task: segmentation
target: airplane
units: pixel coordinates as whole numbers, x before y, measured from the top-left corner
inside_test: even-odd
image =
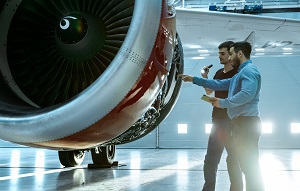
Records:
[[[240,41],[245,40],[250,41],[254,49],[254,56],[270,55],[275,56],[299,55],[299,21],[291,19],[284,19],[242,14],[204,11],[175,8],[173,0],[158,0],[154,1],[144,0],[71,0],[56,1],[52,0],[21,0],[17,2],[3,1],[0,5],[0,40],[1,44],[0,55],[0,68],[2,76],[0,83],[0,139],[26,146],[57,150],[61,164],[65,166],[75,166],[81,164],[87,151],[91,152],[93,164],[103,166],[109,166],[113,164],[117,145],[128,143],[142,138],[158,126],[171,112],[179,96],[182,82],[176,75],[184,72],[184,57],[204,57],[217,55],[216,46],[226,40]]]
[[[147,0],[71,0],[22,0],[18,1],[1,1],[0,8],[0,40],[1,44],[0,63],[1,76],[0,85],[0,139],[25,146],[57,150],[61,164],[68,167],[80,165],[84,158],[86,151],[90,151],[93,163],[100,166],[109,166],[113,164],[117,145],[134,141],[144,136],[150,132],[168,116],[177,100],[182,82],[176,78],[178,74],[183,72],[183,54],[181,42],[176,30],[176,14],[172,1],[162,0],[151,1]]]
[[[300,21],[295,19],[280,18],[258,15],[233,13],[229,12],[207,11],[200,9],[176,8],[176,18],[177,31],[180,36],[183,43],[184,56],[196,59],[201,59],[212,56],[217,58],[218,54],[216,47],[222,42],[227,40],[236,41],[241,41],[245,40],[252,44],[252,48],[253,48],[251,57],[272,56],[300,56],[300,40],[299,36],[300,32]]]

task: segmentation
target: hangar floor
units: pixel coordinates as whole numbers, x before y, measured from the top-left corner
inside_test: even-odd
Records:
[[[120,163],[117,167],[102,169],[90,169],[86,166],[92,161],[90,153],[86,153],[85,159],[82,165],[72,168],[63,168],[60,164],[56,151],[28,148],[0,148],[0,191],[28,191],[76,190],[126,191],[124,190],[136,191],[151,190],[156,191],[160,190],[169,191],[191,191],[200,190],[204,181],[202,168],[205,149],[117,149],[116,159]],[[300,185],[300,149],[261,149],[261,163],[266,191],[299,191]],[[224,191],[229,190],[229,182],[226,168],[225,153],[219,166],[217,181],[217,191]]]

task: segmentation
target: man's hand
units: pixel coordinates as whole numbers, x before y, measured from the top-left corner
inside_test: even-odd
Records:
[[[222,108],[221,107],[219,103],[219,101],[220,99],[215,97],[211,97],[210,99],[209,97],[209,101],[213,104],[212,105],[218,108]]]
[[[183,74],[178,74],[177,78],[178,77],[181,78],[183,81],[188,82],[193,82],[193,80],[194,76],[191,76]]]
[[[204,66],[201,70],[201,74],[203,78],[208,78],[209,68],[209,66]]]

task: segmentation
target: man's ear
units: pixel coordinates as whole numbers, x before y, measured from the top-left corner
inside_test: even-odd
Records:
[[[243,56],[243,52],[241,51],[242,50],[238,51],[238,56],[241,57]]]

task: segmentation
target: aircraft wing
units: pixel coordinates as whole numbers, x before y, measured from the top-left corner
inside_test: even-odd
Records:
[[[253,48],[252,56],[265,56],[270,55],[277,56],[300,55],[300,20],[291,19],[268,17],[257,15],[253,15],[233,13],[195,10],[178,8],[176,22],[177,30],[180,35],[182,40],[185,57],[189,57],[200,58],[208,56],[217,56],[217,46],[224,41],[228,40],[237,41],[247,40],[252,44]]]

